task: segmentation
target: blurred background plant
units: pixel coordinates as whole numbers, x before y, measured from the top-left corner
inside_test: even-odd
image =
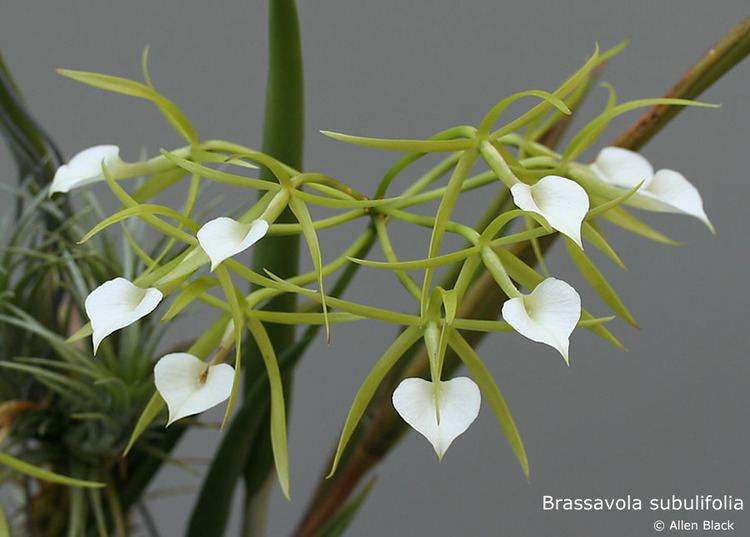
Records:
[[[84,300],[92,287],[115,276],[143,271],[143,263],[133,252],[130,241],[148,244],[145,225],[136,219],[128,222],[121,237],[103,234],[90,243],[79,245],[76,240],[105,216],[95,197],[88,195],[74,212],[65,198],[49,199],[47,189],[63,157],[29,113],[5,63],[0,57],[0,115],[3,135],[17,163],[18,184],[0,183],[6,195],[14,201],[14,210],[3,215],[0,275],[0,425],[2,482],[13,487],[5,493],[16,495],[22,508],[7,511],[8,522],[22,535],[77,535],[124,525],[124,514],[139,503],[141,492],[160,464],[170,459],[168,454],[181,429],[152,428],[126,463],[121,457],[134,423],[152,392],[152,364],[165,327],[155,319],[124,329],[94,357],[86,346],[68,344],[65,339],[85,322]],[[153,250],[161,250],[164,241],[155,241]],[[143,505],[137,506],[148,520]]]
[[[153,240],[144,223],[131,218],[120,235],[101,233],[81,246],[76,241],[106,216],[93,197],[86,195],[81,206],[72,211],[65,197],[48,198],[46,188],[63,158],[27,110],[6,66],[2,63],[2,128],[19,170],[17,185],[3,185],[16,202],[14,213],[5,215],[0,297],[0,401],[0,435],[4,481],[13,485],[23,507],[5,513],[13,526],[28,535],[126,535],[133,531],[131,512],[138,508],[144,528],[155,531],[141,502],[144,489],[161,464],[173,462],[169,452],[185,428],[196,423],[186,420],[164,430],[162,417],[144,431],[126,458],[121,457],[136,423],[153,394],[152,365],[165,349],[160,347],[164,327],[154,315],[115,334],[94,359],[86,345],[65,343],[67,338],[85,324],[84,300],[92,288],[117,276],[133,279],[147,269],[143,258],[158,259],[170,239]],[[244,535],[262,533],[262,512],[274,463],[269,439],[270,399],[258,349],[248,346],[245,397],[215,457],[192,516],[190,535],[222,534],[241,468],[245,468]],[[425,350],[417,345],[381,387],[333,478],[321,483],[297,535],[340,535],[363,501],[369,485],[348,504],[349,497],[366,474],[401,437],[406,428],[390,407],[390,395],[401,377],[426,375],[428,360]],[[271,51],[264,152],[293,167],[301,169],[302,79],[298,33],[293,1],[271,2]],[[743,21],[688,73],[667,96],[693,99],[749,52],[748,21]],[[298,233],[261,241],[254,255],[254,264],[286,279],[298,273]],[[289,388],[291,371],[320,327],[313,325],[297,338],[292,325],[276,325],[268,332]],[[488,272],[476,277],[460,312],[466,318],[493,319],[505,298]],[[615,142],[637,151],[680,109],[657,105]],[[531,139],[554,148],[568,125],[567,117],[552,113],[547,122],[537,126]],[[554,236],[518,244],[513,253],[530,267],[539,262]],[[265,305],[273,311],[296,312],[293,292]],[[338,297],[357,267],[350,264],[328,294]],[[579,86],[574,98],[581,101],[597,77],[592,76]],[[627,220],[632,229],[659,238],[656,232],[634,220]],[[277,223],[294,224],[293,215],[287,211]],[[508,195],[490,210],[491,219],[507,201]],[[459,361],[448,355],[446,369],[454,369]],[[483,334],[476,331],[469,341],[477,346]],[[364,248],[350,253],[364,257]]]

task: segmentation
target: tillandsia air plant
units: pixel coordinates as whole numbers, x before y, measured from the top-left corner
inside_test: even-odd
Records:
[[[585,330],[617,347],[623,346],[606,325],[617,316],[637,327],[633,316],[588,253],[597,249],[618,266],[624,265],[606,236],[604,222],[658,243],[674,243],[631,209],[669,213],[696,218],[714,231],[699,191],[675,162],[650,162],[637,151],[682,108],[714,108],[696,97],[750,52],[750,18],[729,32],[666,96],[621,102],[614,88],[602,82],[609,96],[605,107],[561,144],[570,121],[611,60],[625,49],[626,42],[604,51],[596,46],[588,59],[555,89],[522,91],[501,99],[475,124],[451,127],[423,139],[377,138],[323,131],[332,140],[397,154],[394,163],[369,192],[358,192],[346,179],[301,169],[302,81],[300,45],[294,0],[271,0],[269,70],[264,146],[259,150],[230,141],[203,139],[177,105],[155,88],[148,66],[148,48],[142,56],[143,82],[96,73],[61,69],[59,74],[91,87],[151,102],[184,140],[183,147],[165,148],[147,158],[122,158],[117,145],[96,145],[65,160],[28,111],[5,63],[1,64],[2,130],[19,167],[19,183],[3,186],[16,203],[6,218],[0,277],[0,472],[16,498],[0,512],[0,535],[132,535],[140,525],[155,532],[143,493],[162,464],[178,464],[169,453],[202,412],[223,404],[222,438],[190,516],[189,536],[223,535],[237,483],[244,477],[247,502],[262,494],[268,474],[274,471],[283,493],[290,498],[286,405],[292,372],[315,337],[345,329],[349,323],[384,322],[397,327],[396,340],[372,353],[372,366],[353,399],[327,473],[295,535],[340,536],[363,502],[371,484],[349,499],[378,458],[362,454],[361,446],[378,444],[381,457],[410,426],[427,440],[439,459],[476,418],[483,403],[494,414],[526,478],[531,469],[520,433],[500,388],[486,368],[479,345],[484,338],[523,338],[546,345],[567,364],[576,357],[568,342],[574,329]],[[415,304],[409,313],[342,298],[351,281],[376,270],[391,272]],[[544,256],[555,240],[562,241],[571,260],[610,311],[583,302],[573,285],[557,277]],[[394,250],[389,225],[396,222],[428,229],[429,243],[413,248],[424,256],[406,259]],[[173,323],[199,304],[204,325],[198,336],[171,349],[162,344]],[[205,185],[222,183],[240,203],[218,219],[206,217]],[[490,203],[477,222],[458,222],[454,208],[464,193],[482,189]],[[360,233],[338,252],[322,251],[318,236],[328,229],[359,221]],[[612,119],[642,108],[646,113],[612,143],[601,138]],[[181,191],[185,202],[175,208],[158,202],[160,193]],[[105,215],[100,182],[120,208]],[[443,247],[447,234],[456,236],[465,246],[449,251]],[[310,257],[312,271],[299,271],[299,251]],[[430,160],[428,172],[415,175],[413,164]],[[374,249],[382,251],[383,261],[367,259]],[[235,257],[252,251],[251,266]],[[593,147],[596,157],[589,163],[581,156]]]

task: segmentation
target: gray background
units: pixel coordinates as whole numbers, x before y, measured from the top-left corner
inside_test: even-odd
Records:
[[[688,110],[644,151],[656,166],[679,168],[699,187],[719,234],[713,238],[696,219],[648,214],[648,220],[689,245],[672,249],[614,231],[609,234],[630,270],[624,272],[600,257],[602,267],[628,302],[643,328],[639,333],[618,320],[613,327],[630,350],[620,353],[584,331],[574,334],[570,369],[553,350],[511,334],[495,336],[480,350],[505,393],[525,440],[533,470],[530,484],[524,480],[488,408],[438,465],[428,443],[412,433],[378,470],[378,484],[349,534],[360,536],[648,536],[657,516],[647,511],[627,514],[550,513],[541,511],[541,496],[640,496],[731,494],[749,499],[748,366],[746,205],[750,190],[747,167],[750,67],[746,62],[703,97],[724,104],[718,111]],[[530,88],[551,89],[589,54],[597,40],[605,47],[632,36],[632,45],[613,63],[605,76],[625,99],[660,95],[721,34],[749,12],[747,1],[539,1],[509,2],[465,0],[345,2],[302,0],[300,7],[307,81],[307,169],[324,171],[369,191],[393,156],[334,143],[315,133],[321,128],[383,136],[423,136],[456,123],[476,122],[495,101],[509,93]],[[0,46],[36,114],[69,156],[83,147],[105,142],[120,144],[125,158],[135,159],[140,148],[174,147],[179,141],[154,110],[140,101],[94,91],[56,76],[51,69],[60,66],[138,77],[142,46],[151,44],[152,70],[157,87],[183,107],[203,137],[223,137],[259,147],[265,77],[265,1],[53,1],[4,0],[0,22]],[[286,535],[294,526],[338,432],[355,390],[394,329],[369,323],[336,328],[330,349],[318,342],[298,371],[290,431],[293,502],[288,504],[275,489],[272,496],[269,535]],[[359,300],[413,310],[390,274],[368,271],[350,296]],[[165,536],[180,535],[192,497],[189,493],[151,501]],[[606,308],[586,288],[559,247],[549,258],[553,272],[579,287],[590,310],[603,315]],[[220,433],[209,431],[187,436],[178,453],[209,458]],[[177,470],[164,471],[154,490],[199,485],[199,478]],[[400,234],[397,245],[406,259],[423,255],[422,234]],[[322,236],[329,257],[341,250],[354,228]],[[468,222],[480,209],[481,197],[473,196],[462,205],[460,218]],[[748,511],[733,514],[739,536],[750,531]],[[1,149],[0,172],[13,172],[8,153]],[[605,91],[594,94],[589,112],[604,104]]]

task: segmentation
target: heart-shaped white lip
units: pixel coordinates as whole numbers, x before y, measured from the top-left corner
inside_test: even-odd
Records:
[[[609,184],[624,188],[631,189],[643,182],[642,188],[646,188],[654,174],[654,169],[648,160],[637,152],[618,147],[605,147],[599,153],[591,167],[598,177]]]
[[[512,186],[511,191],[514,202],[520,209],[541,215],[552,228],[567,236],[582,247],[581,238],[581,225],[589,209],[589,199],[587,193],[578,183],[564,177],[551,175],[544,177],[533,185],[519,183]]]
[[[104,283],[92,291],[85,300],[85,309],[91,323],[93,335],[93,348],[95,354],[100,344],[103,339],[114,332],[131,324],[153,311],[162,300],[163,294],[159,289],[153,288],[144,289],[135,285],[125,278],[119,277]]]
[[[581,311],[581,302],[580,297],[573,287],[561,280],[553,278],[548,278],[543,281],[529,294],[507,300],[503,305],[502,310],[503,319],[519,333],[535,342],[540,342],[551,346],[559,351],[567,363],[569,359],[569,337],[580,319]]]
[[[210,366],[195,356],[187,353],[172,353],[164,356],[156,364],[154,368],[154,381],[157,389],[167,405],[169,412],[169,418],[168,425],[181,418],[200,413],[221,403],[230,396],[234,378],[234,368],[227,364],[218,364]]]
[[[441,459],[453,441],[468,428],[478,415],[482,398],[479,389],[474,381],[465,377],[458,377],[447,381],[440,381],[440,393],[436,394],[435,383],[419,378],[408,378],[403,380],[395,390],[392,397],[393,405],[404,421],[421,434],[431,443],[437,455]],[[436,401],[439,401],[440,415],[439,423],[436,408]]]
[[[714,229],[704,210],[702,198],[698,190],[679,172],[667,169],[662,169],[655,172],[648,160],[638,153],[618,147],[607,147],[602,149],[591,167],[592,171],[604,182],[625,189],[631,189],[643,181],[641,188],[626,203],[642,209],[662,212],[686,214],[700,219],[713,233]]]
[[[265,220],[259,219],[247,224],[239,222],[227,217],[219,217],[204,224],[197,233],[197,238],[201,246],[211,260],[211,267],[212,271],[224,260],[245,250],[263,238],[269,229],[269,225]]]
[[[114,145],[99,145],[84,150],[78,153],[66,164],[62,165],[57,169],[50,187],[50,195],[57,192],[66,193],[73,189],[96,182],[105,180],[102,171],[102,161],[109,169],[121,163],[119,156],[119,147]]]

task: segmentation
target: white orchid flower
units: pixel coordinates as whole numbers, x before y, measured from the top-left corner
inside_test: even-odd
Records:
[[[259,219],[247,224],[239,222],[227,217],[219,217],[204,224],[197,233],[197,238],[201,246],[211,260],[211,267],[212,271],[224,260],[245,250],[263,238],[269,229],[269,224],[265,220]]]
[[[532,185],[518,183],[510,187],[514,202],[520,209],[541,215],[551,227],[570,238],[581,247],[581,225],[589,209],[589,199],[585,190],[576,182],[563,177],[551,175],[544,177]]]
[[[581,300],[579,295],[573,287],[561,280],[553,278],[546,278],[529,294],[507,300],[502,306],[502,317],[509,325],[522,335],[533,341],[543,343],[551,346],[560,352],[566,362],[569,363],[569,337],[581,317]]]
[[[93,183],[106,180],[101,170],[103,162],[109,170],[124,162],[119,157],[119,147],[114,145],[99,145],[84,150],[78,153],[66,164],[61,165],[56,172],[50,187],[50,195],[57,192],[66,193],[73,189]]]
[[[234,368],[227,364],[221,364],[210,365],[191,354],[185,353],[170,353],[159,359],[154,368],[154,380],[157,389],[167,405],[169,413],[168,425],[181,418],[200,413],[221,403],[230,397],[234,376]]]
[[[698,218],[707,225],[713,233],[714,229],[704,210],[702,198],[697,189],[680,173],[669,169],[663,169],[655,172],[649,161],[638,153],[620,147],[607,147],[601,150],[591,167],[592,171],[604,182],[623,189],[631,189],[643,181],[643,185],[633,197],[634,205],[640,208],[661,212],[686,214]]]
[[[468,428],[478,415],[481,401],[480,391],[475,382],[467,377],[459,377],[446,381],[439,381],[440,397],[436,397],[436,385],[432,382],[419,378],[406,378],[398,386],[392,396],[393,405],[404,421],[421,434],[431,443],[439,459],[441,459],[453,441]],[[439,400],[439,422],[437,412],[437,404]]]
[[[92,291],[85,300],[85,309],[91,323],[93,334],[93,346],[95,354],[103,339],[114,332],[131,324],[152,312],[162,300],[163,294],[159,289],[153,288],[144,289],[135,285],[125,278],[119,277],[104,283]]]

